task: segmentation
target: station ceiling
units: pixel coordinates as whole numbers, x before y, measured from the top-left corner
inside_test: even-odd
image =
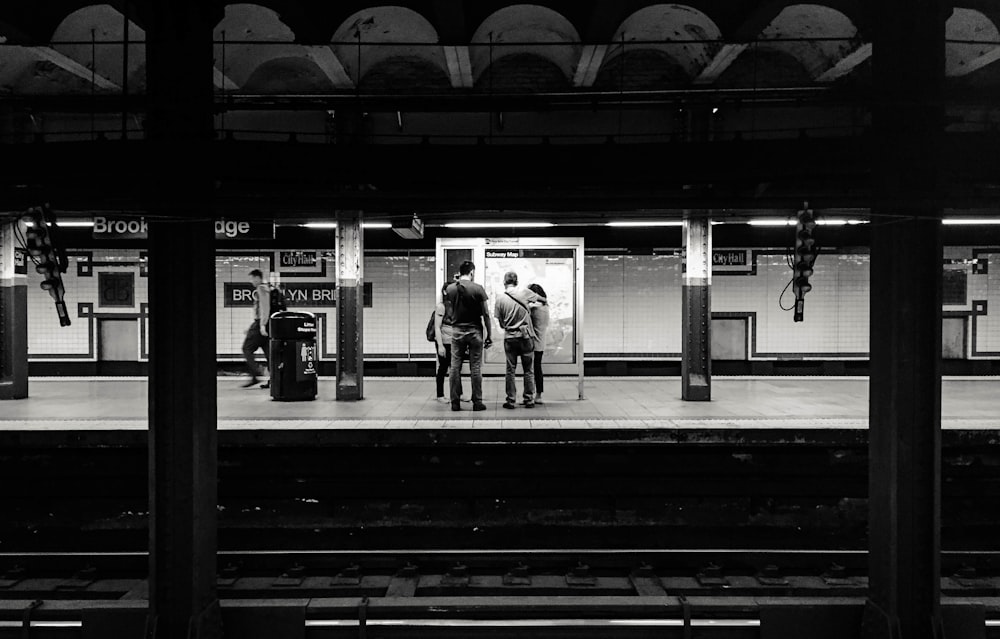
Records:
[[[661,138],[589,140],[566,149],[559,127],[579,135],[600,133],[600,126],[581,118],[543,130],[499,148],[474,133],[459,146],[423,140],[423,148],[338,148],[322,144],[289,145],[296,136],[242,141],[237,135],[191,162],[206,164],[213,178],[217,206],[231,216],[259,217],[321,214],[333,207],[360,207],[394,213],[412,210],[440,212],[441,220],[459,211],[508,209],[557,211],[569,219],[582,210],[785,209],[809,198],[820,206],[865,207],[873,205],[869,159],[875,150],[864,129],[870,122],[873,4],[859,0],[828,0],[817,5],[780,0],[691,0],[685,4],[606,0],[527,3],[433,0],[374,6],[369,3],[275,0],[257,3],[197,3],[212,25],[217,120],[242,111],[265,122],[267,130],[292,131],[300,113],[336,113],[343,107],[388,113],[403,128],[404,112],[516,111],[561,116],[569,111],[634,110],[639,120],[659,111],[753,104],[760,109],[735,115],[761,128],[790,121],[802,131],[792,139],[741,139],[730,131],[725,149],[680,136]],[[121,118],[123,132],[140,139],[146,84],[145,40],[153,0],[99,4],[62,0],[7,0],[0,5],[0,116],[0,133],[47,141],[23,150],[25,162],[11,168],[0,187],[10,207],[53,192],[79,210],[138,209],[150,178],[135,167],[153,163],[156,152],[130,143],[109,148],[94,142],[94,118]],[[1000,193],[1000,111],[994,99],[1000,82],[1000,4],[992,0],[956,0],[943,17],[951,141],[942,149],[948,178],[938,196],[941,207],[991,209]],[[844,131],[816,141],[806,128],[829,117],[855,119]],[[75,124],[80,145],[56,136]]]

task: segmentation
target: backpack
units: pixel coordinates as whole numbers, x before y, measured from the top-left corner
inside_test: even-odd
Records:
[[[436,308],[431,314],[430,318],[427,325],[425,333],[428,342],[436,342],[436,333],[435,324]]]
[[[287,309],[287,304],[282,290],[273,286],[269,286],[270,316],[277,312],[286,311]]]

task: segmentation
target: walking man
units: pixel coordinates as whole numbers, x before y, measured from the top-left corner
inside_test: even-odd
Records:
[[[491,337],[492,325],[487,305],[487,295],[485,289],[474,281],[475,265],[470,261],[464,261],[459,268],[459,280],[449,285],[446,291],[446,296],[453,310],[451,361],[449,376],[451,407],[453,411],[461,410],[460,398],[461,392],[460,374],[463,350],[468,349],[471,374],[473,411],[481,411],[486,409],[483,399],[482,386],[482,370],[483,348],[489,348],[492,343]],[[482,338],[485,325],[485,340]]]
[[[514,271],[505,273],[504,279],[505,293],[497,297],[495,305],[495,316],[504,332],[504,349],[506,357],[505,388],[506,392],[506,400],[502,407],[509,409],[516,409],[516,369],[518,358],[521,362],[523,373],[523,403],[526,408],[535,408],[535,394],[533,365],[535,336],[528,305],[530,300],[528,295],[536,297],[534,293],[517,291],[518,277]]]
[[[259,367],[255,360],[255,354],[258,349],[263,349],[266,362],[269,355],[268,350],[268,335],[270,312],[270,294],[269,287],[264,284],[263,275],[259,269],[254,269],[249,272],[250,283],[254,286],[253,300],[254,320],[248,329],[242,347],[250,380],[243,384],[244,389],[253,386],[259,382],[258,375],[260,371]],[[261,387],[269,387],[269,382]]]

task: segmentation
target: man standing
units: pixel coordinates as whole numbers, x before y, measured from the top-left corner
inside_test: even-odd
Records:
[[[497,297],[495,305],[495,315],[501,328],[505,330],[504,347],[506,358],[505,384],[506,390],[506,400],[502,407],[509,409],[516,409],[516,369],[518,358],[521,360],[523,373],[523,403],[526,408],[535,408],[534,397],[535,393],[533,368],[534,346],[534,335],[528,304],[530,300],[528,296],[538,297],[533,293],[526,294],[517,290],[518,278],[516,272],[510,271],[504,275],[505,293]]]
[[[453,411],[461,411],[460,402],[461,386],[460,375],[463,350],[468,349],[471,373],[473,411],[485,411],[482,392],[482,370],[483,348],[489,348],[492,343],[491,336],[492,326],[487,305],[487,295],[485,289],[474,281],[475,265],[470,261],[464,261],[459,268],[459,280],[449,285],[445,294],[453,309],[451,361],[449,376],[451,407]],[[484,324],[486,338],[483,340],[483,328]]]
[[[258,269],[254,269],[249,272],[250,282],[254,288],[253,298],[254,320],[248,329],[242,348],[250,378],[243,386],[245,389],[258,383],[259,368],[255,360],[255,354],[258,349],[263,349],[266,362],[268,357],[268,333],[270,313],[270,290],[264,283],[262,272]],[[263,389],[269,387],[269,382],[262,385]]]

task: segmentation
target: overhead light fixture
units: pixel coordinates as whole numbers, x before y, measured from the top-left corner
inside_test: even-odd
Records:
[[[58,222],[58,227],[69,228],[75,227],[84,228],[94,227],[94,222],[91,220],[63,220]]]
[[[796,225],[796,220],[789,218],[761,218],[748,221],[747,223],[752,226],[770,226],[775,227]]]
[[[309,222],[301,224],[297,226],[313,229],[333,229],[337,228],[337,222]],[[391,228],[391,224],[386,222],[363,222],[362,226],[366,229],[387,229]]]
[[[611,227],[632,227],[636,228],[651,227],[676,227],[683,226],[684,222],[681,220],[650,220],[646,221],[615,221],[606,223],[606,226]]]
[[[424,235],[424,224],[415,213],[411,219],[402,223],[392,223],[392,230],[402,238],[411,240],[418,239],[423,239]]]
[[[465,229],[509,228],[547,228],[557,226],[553,223],[549,222],[456,222],[452,223],[446,223],[442,226],[446,228]]]
[[[996,218],[951,218],[942,220],[942,224],[947,225],[1000,225],[1000,219]]]

